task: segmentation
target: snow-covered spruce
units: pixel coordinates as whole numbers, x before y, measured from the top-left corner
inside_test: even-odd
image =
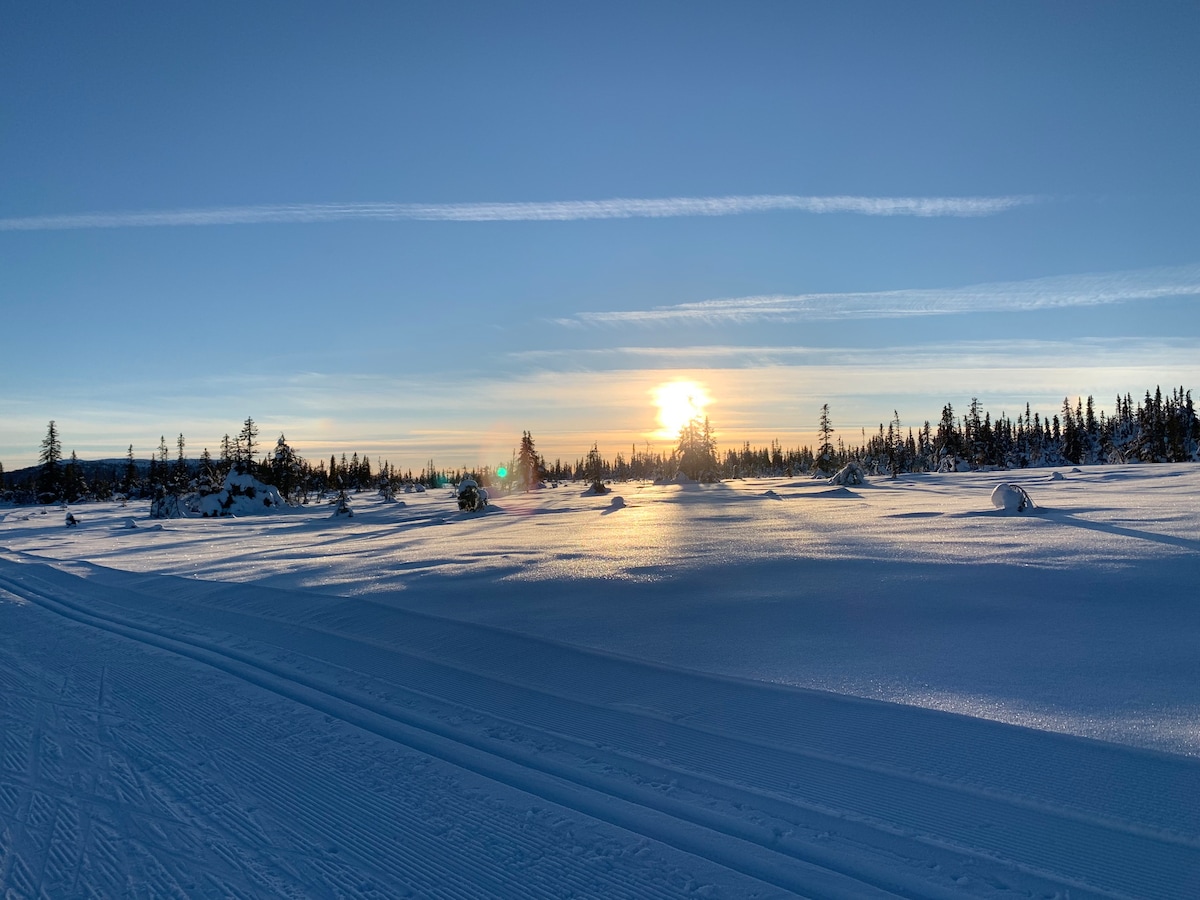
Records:
[[[488,504],[488,492],[473,479],[467,478],[460,482],[456,490],[456,497],[459,509],[463,511],[480,511],[486,508]]]

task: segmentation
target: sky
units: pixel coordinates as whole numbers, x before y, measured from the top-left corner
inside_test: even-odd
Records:
[[[812,444],[822,404],[848,445],[894,417],[915,428],[977,398],[992,414],[1060,410],[1064,399],[1094,395],[1099,410],[1158,385],[1200,389],[1200,130],[1199,5],[1188,3],[564,3],[22,3],[0,0],[0,461],[8,471],[34,463],[51,419],[69,456],[143,458],[183,433],[189,457],[255,418],[265,451],[281,433],[306,458],[356,452],[405,468],[501,465],[528,429],[545,457],[577,460],[596,442],[605,454],[670,447],[654,397],[683,393],[711,420],[720,447]]]

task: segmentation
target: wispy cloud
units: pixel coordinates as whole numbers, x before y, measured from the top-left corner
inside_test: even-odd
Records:
[[[608,219],[726,216],[776,211],[792,211],[819,214],[846,213],[876,216],[973,217],[993,215],[1036,202],[1039,198],[1032,196],[966,197],[903,197],[753,195],[716,197],[626,198],[590,201],[521,202],[446,204],[374,203],[264,205],[158,211],[129,211],[0,218],[0,231],[18,231],[253,224],[299,224],[354,220],[486,222],[505,221],[574,221]]]
[[[642,310],[586,312],[553,321],[567,326],[684,323],[710,324],[765,321],[784,322],[904,317],[1002,311],[1030,311],[1056,308],[1093,306],[1149,299],[1200,295],[1200,264],[1106,273],[1057,276],[1022,281],[989,283],[946,289],[909,289],[880,292],[771,295],[708,300]]]
[[[980,367],[992,369],[1027,368],[1033,365],[1074,368],[1142,366],[1151,363],[1166,369],[1200,370],[1193,341],[1186,338],[1073,338],[1069,340],[1011,340],[957,341],[950,343],[862,347],[858,346],[782,346],[702,345],[678,347],[628,346],[583,349],[533,350],[506,353],[506,357],[535,371],[568,372],[608,372],[629,369],[714,369],[843,367],[849,369],[898,371],[897,360],[906,367],[928,371],[962,371]]]

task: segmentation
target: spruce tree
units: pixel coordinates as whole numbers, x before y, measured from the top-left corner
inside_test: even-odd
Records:
[[[236,448],[234,444],[227,433],[222,438],[220,453],[220,459],[219,464],[220,470],[219,474],[223,477],[228,474],[235,464],[236,458]]]
[[[536,451],[533,439],[529,431],[524,431],[522,437],[516,460],[517,480],[518,485],[524,490],[529,490],[542,480],[544,473],[544,464]]]
[[[273,483],[285,499],[290,501],[298,484],[300,467],[300,460],[286,441],[285,436],[281,433],[274,449],[270,464],[270,472]]]
[[[125,469],[122,484],[122,491],[127,496],[131,495],[137,485],[138,479],[138,471],[134,460],[132,443],[128,448]]]
[[[253,474],[254,451],[257,444],[258,429],[252,418],[248,416],[244,422],[242,429],[237,438],[238,457],[237,461],[239,472],[248,472]]]
[[[681,428],[677,452],[679,470],[694,480],[704,480],[715,477],[715,471],[717,464],[715,454],[716,445],[709,419],[705,417],[702,421],[694,417]],[[782,466],[782,456],[780,462]]]
[[[1063,405],[1063,417],[1061,438],[1062,442],[1062,455],[1066,461],[1075,464],[1081,462],[1082,445],[1079,430],[1075,421],[1068,398],[1064,398]]]
[[[160,435],[160,443],[155,455],[151,461],[151,468],[150,485],[157,495],[161,489],[165,489],[170,481],[169,464],[169,448],[165,441],[165,435]]]
[[[198,485],[199,493],[203,495],[215,492],[217,488],[217,475],[213,460],[207,447],[205,447],[200,457],[198,475]]]
[[[88,486],[82,472],[76,452],[72,451],[70,459],[65,468],[64,475],[63,496],[69,502],[75,502],[84,497],[88,491]]]
[[[50,419],[46,436],[42,441],[39,459],[41,465],[37,480],[38,495],[45,495],[46,501],[52,501],[60,497],[62,486],[62,473],[60,464],[62,459],[62,448],[55,421]]]
[[[831,438],[835,430],[832,425],[829,413],[829,406],[827,403],[822,405],[820,414],[818,432],[820,439],[817,455],[814,463],[816,468],[819,472],[832,473],[835,466],[834,449]]]
[[[184,435],[180,433],[177,439],[177,457],[171,473],[171,482],[174,489],[181,492],[186,490],[190,479],[184,451],[185,445]]]
[[[935,463],[940,463],[943,458],[962,456],[962,438],[956,422],[952,405],[947,403],[943,408],[934,441]]]

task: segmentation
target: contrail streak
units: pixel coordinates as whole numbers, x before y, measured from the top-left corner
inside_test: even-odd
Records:
[[[18,231],[257,224],[300,224],[355,220],[484,222],[507,221],[575,221],[608,219],[725,216],[777,211],[795,211],[816,214],[846,213],[877,216],[956,217],[990,216],[1039,201],[1035,196],[966,197],[901,197],[754,195],[746,196],[641,199],[633,198],[587,201],[519,202],[446,204],[370,203],[261,205],[160,211],[129,211],[0,218],[0,231]]]
[[[792,295],[753,296],[710,300],[639,310],[583,312],[553,321],[566,326],[683,323],[708,324],[766,321],[785,322],[846,320],[959,314],[990,311],[1009,312],[1104,305],[1162,298],[1200,296],[1200,264],[1115,272],[1048,277],[1023,281],[982,284],[950,289],[910,289],[865,293],[820,293]]]

